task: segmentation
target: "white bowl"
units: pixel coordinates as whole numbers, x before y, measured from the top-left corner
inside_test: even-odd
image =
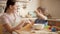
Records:
[[[34,24],[33,27],[33,29],[44,29],[44,24]]]

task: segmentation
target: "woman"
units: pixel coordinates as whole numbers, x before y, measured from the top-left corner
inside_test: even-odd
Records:
[[[26,23],[22,20],[21,22],[21,18],[16,14],[17,12],[17,7],[16,0],[7,0],[6,7],[4,13],[1,17],[1,22],[3,25],[3,34],[12,34],[13,32],[14,31],[20,29],[22,27],[24,27],[22,26]],[[14,32],[14,34],[15,34],[15,33]]]
[[[48,24],[47,19],[48,14],[46,12],[45,14],[45,9],[41,7],[38,7],[36,11],[35,12],[38,18],[38,19],[35,20],[35,23],[40,23],[46,25]]]

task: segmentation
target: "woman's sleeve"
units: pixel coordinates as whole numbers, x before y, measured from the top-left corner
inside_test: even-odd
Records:
[[[2,17],[2,21],[3,25],[7,24],[11,27],[13,26],[11,24],[7,17],[3,16],[5,17]]]

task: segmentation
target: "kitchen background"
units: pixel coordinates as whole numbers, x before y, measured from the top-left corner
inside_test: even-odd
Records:
[[[60,19],[60,0],[17,0],[18,8],[18,12],[20,13],[18,13],[21,17],[25,17],[27,14],[31,14],[34,15],[34,13],[33,13],[36,9],[36,8],[40,6],[46,9],[46,12],[50,14],[52,16],[53,20],[49,21],[48,20],[49,25],[57,25],[55,26],[59,27],[59,29],[57,28],[59,31],[60,29],[60,20],[56,20],[53,18]],[[6,1],[7,0],[0,0],[0,16],[3,14],[5,6],[7,5],[5,5]]]
[[[52,17],[53,18],[60,18],[59,14],[60,16],[60,0],[17,0],[18,6],[19,4],[18,9],[20,16],[25,17],[26,14],[27,16],[28,12],[32,12],[35,11],[36,8],[40,6],[43,6],[41,7],[46,8],[47,13],[49,13]],[[7,0],[0,0],[0,15],[3,13],[6,1]]]

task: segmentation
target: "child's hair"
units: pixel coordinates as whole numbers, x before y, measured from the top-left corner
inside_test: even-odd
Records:
[[[41,7],[38,7],[37,10],[45,11],[45,9]]]

